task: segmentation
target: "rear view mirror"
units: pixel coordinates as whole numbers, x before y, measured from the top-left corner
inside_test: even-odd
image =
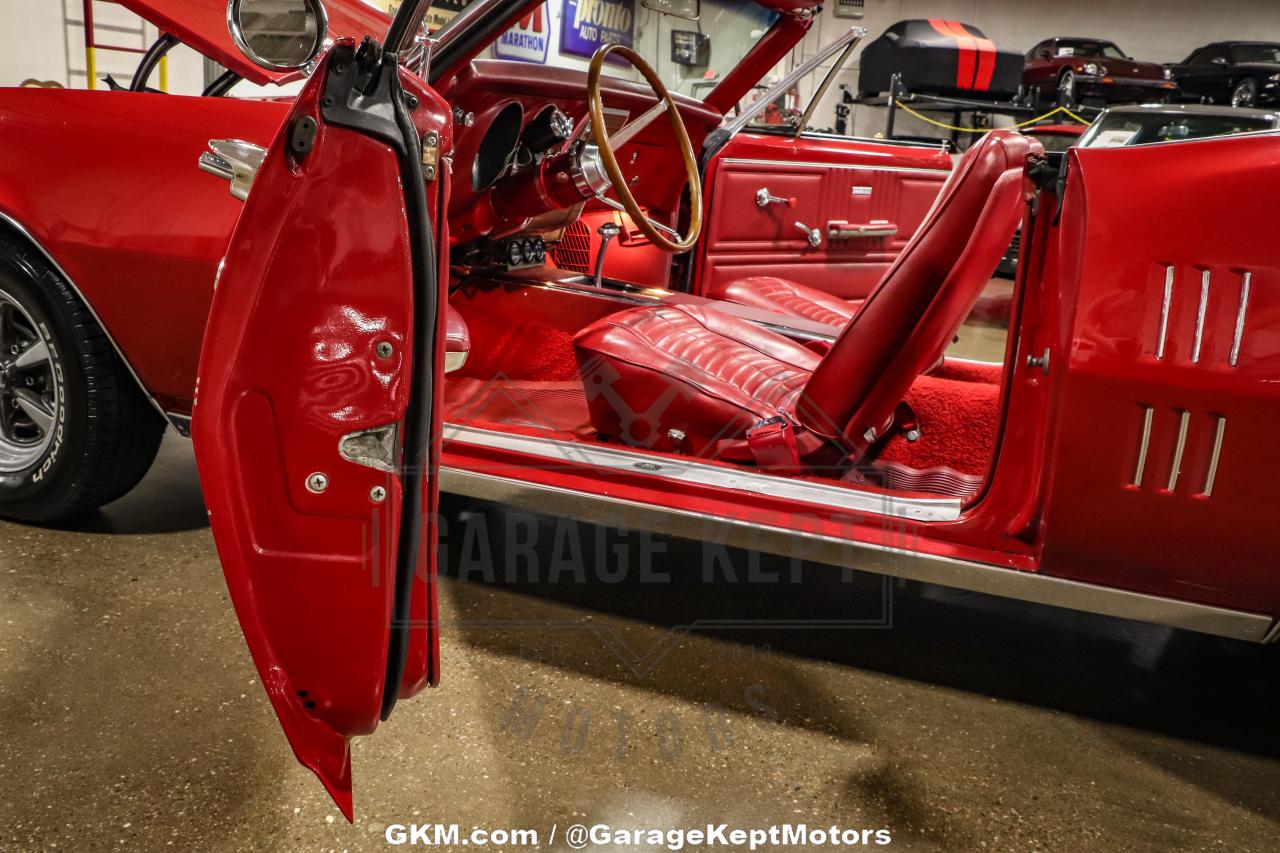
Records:
[[[676,17],[695,21],[700,18],[700,0],[642,0],[642,7]]]
[[[327,35],[328,25],[327,16],[321,0],[231,0],[228,7],[228,28],[238,48],[256,65],[274,71],[294,71],[304,68],[319,54]]]

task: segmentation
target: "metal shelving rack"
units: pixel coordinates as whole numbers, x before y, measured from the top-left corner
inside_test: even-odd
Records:
[[[118,5],[114,0],[82,0],[82,21],[66,20],[68,26],[79,24],[83,27],[85,59],[88,89],[93,90],[98,89],[97,68],[97,51],[110,51],[146,55],[149,49],[146,24],[140,20],[136,29],[96,23],[94,12],[94,3],[106,3]],[[124,36],[137,36],[140,44],[136,47],[99,41],[98,29]],[[159,78],[159,90],[168,92],[168,64],[167,57],[162,57],[159,62],[158,70]]]

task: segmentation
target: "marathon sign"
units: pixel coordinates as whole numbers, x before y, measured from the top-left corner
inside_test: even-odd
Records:
[[[621,44],[631,48],[634,44],[635,0],[566,0],[563,4],[560,53],[590,58],[602,46],[608,44]]]
[[[550,39],[550,20],[547,5],[545,1],[499,38],[494,45],[494,53],[497,58],[540,64],[545,64],[548,56]]]

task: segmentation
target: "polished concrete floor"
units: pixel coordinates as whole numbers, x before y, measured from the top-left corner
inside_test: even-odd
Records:
[[[1275,850],[1280,833],[1280,685],[1277,651],[1150,627],[801,565],[798,583],[790,563],[731,551],[713,555],[714,578],[705,577],[708,554],[693,544],[563,523],[454,500],[446,503],[448,572],[442,590],[443,686],[402,705],[378,733],[354,746],[357,821],[348,826],[289,752],[251,664],[222,582],[187,443],[170,438],[144,486],[74,530],[0,525],[0,849],[382,850],[385,825],[413,821],[548,830],[551,824],[692,825],[708,821],[750,826],[787,822],[891,829],[900,850]],[[596,569],[626,564],[627,578],[599,577]]]

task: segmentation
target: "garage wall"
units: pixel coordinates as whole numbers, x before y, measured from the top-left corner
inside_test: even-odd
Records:
[[[53,81],[70,88],[87,88],[82,0],[0,0],[0,31],[7,37],[0,55],[0,86],[13,86],[32,78],[43,81]],[[158,37],[157,30],[115,3],[96,2],[94,6],[97,41],[108,44],[145,48]],[[169,53],[169,90],[184,93],[198,93],[204,84],[203,58],[182,46]],[[99,78],[109,73],[126,86],[141,57],[137,54],[99,50],[97,56]]]
[[[835,18],[831,2],[802,48],[807,55],[851,25],[864,25],[869,31],[868,41],[880,35],[889,25],[901,19],[938,17],[954,19],[975,25],[1003,47],[1025,51],[1044,38],[1055,35],[1073,35],[1109,38],[1134,57],[1160,62],[1176,62],[1186,57],[1195,47],[1217,40],[1252,39],[1280,42],[1280,4],[1275,0],[1040,0],[865,0],[866,15],[862,21]],[[854,130],[860,135],[872,135],[884,129],[884,109],[854,107]],[[832,91],[815,114],[816,126],[832,126],[839,93]],[[898,127],[901,134],[946,135],[900,114]],[[856,60],[852,69],[841,75],[838,82],[855,84],[857,76]],[[815,84],[811,79],[802,92],[807,96]]]

